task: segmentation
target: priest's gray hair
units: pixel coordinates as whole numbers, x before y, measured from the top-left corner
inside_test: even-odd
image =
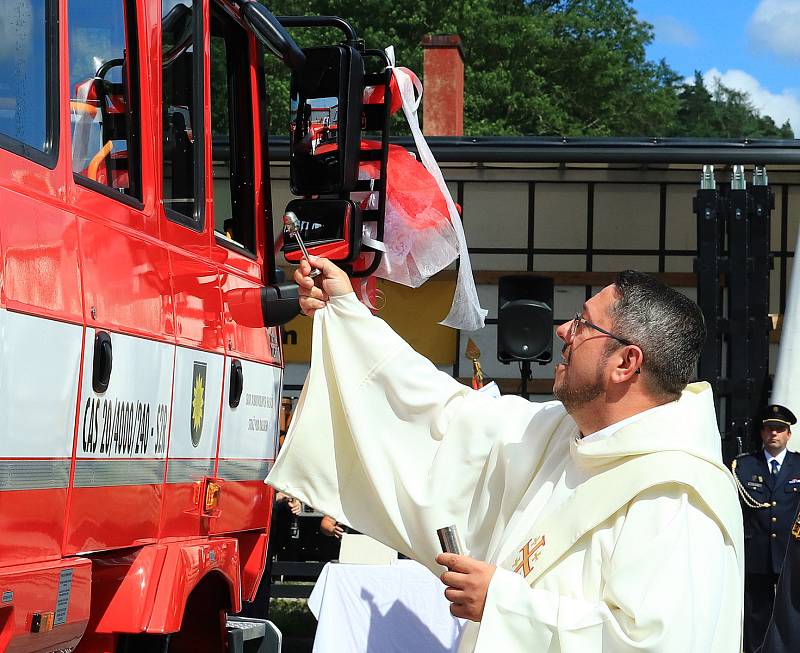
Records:
[[[698,305],[686,296],[658,281],[650,275],[632,270],[626,270],[618,274],[615,284],[619,298],[609,310],[613,326],[612,331],[639,347],[643,353],[642,379],[652,394],[675,399],[696,374],[696,367],[706,336],[704,317]],[[620,346],[612,340],[608,344],[609,349]]]

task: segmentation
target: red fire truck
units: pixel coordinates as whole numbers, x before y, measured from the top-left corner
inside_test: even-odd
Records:
[[[223,651],[229,646],[225,619],[254,594],[264,567],[272,494],[263,481],[275,457],[283,363],[278,327],[298,312],[291,284],[277,284],[273,251],[267,146],[264,47],[283,59],[303,87],[306,56],[264,6],[243,0],[3,0],[0,13],[0,652],[101,651]],[[339,159],[324,164],[335,176],[321,215],[310,222],[312,243],[338,242],[361,228],[345,193],[358,185],[341,117]],[[334,45],[334,96],[361,98],[364,78],[347,78],[356,47]]]

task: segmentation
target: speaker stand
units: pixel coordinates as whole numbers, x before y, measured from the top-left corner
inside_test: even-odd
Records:
[[[528,359],[520,362],[521,385],[520,392],[520,396],[527,400],[529,399],[528,388],[528,380],[532,378],[531,362]]]

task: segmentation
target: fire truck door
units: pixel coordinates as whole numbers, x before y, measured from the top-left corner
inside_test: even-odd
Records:
[[[140,84],[139,43],[145,43],[133,0],[108,0],[100,12],[94,0],[70,0],[68,11],[68,44],[72,155],[72,205],[77,215],[86,327],[75,445],[75,459],[66,546],[67,553],[132,546],[155,541],[161,508],[175,349],[174,315],[167,249],[160,238],[153,193],[152,123],[140,109],[151,104],[146,86]]]
[[[204,31],[201,3],[165,0],[162,4],[161,37],[161,99],[159,115],[162,131],[161,180],[163,212],[160,217],[162,233],[168,242],[175,308],[176,350],[168,463],[160,530],[160,538],[207,535],[214,513],[213,508],[205,508],[206,495],[213,497],[213,481],[217,448],[225,353],[222,335],[222,311],[219,273],[209,256],[213,229],[208,216],[210,194],[208,190],[210,177],[207,146],[208,142],[203,85],[196,82],[205,78],[204,47],[195,47],[195,41]]]
[[[179,251],[170,251],[175,298],[177,341],[168,463],[160,537],[172,537],[207,534],[212,511],[205,510],[205,494],[210,491],[208,481],[214,476],[217,447],[224,361],[221,330],[221,303],[218,273],[208,261]]]
[[[212,5],[210,39],[211,132],[215,150],[213,158],[214,193],[213,214],[216,241],[212,244],[212,257],[219,265],[223,301],[224,333],[227,355],[225,365],[217,475],[222,481],[219,503],[219,515],[211,527],[217,533],[267,528],[271,494],[263,481],[275,455],[282,374],[279,335],[277,328],[265,329],[256,309],[252,315],[242,315],[231,309],[236,297],[251,296],[257,299],[265,278],[264,270],[274,266],[271,248],[267,247],[266,215],[269,209],[267,170],[261,159],[259,85],[262,57],[253,37],[216,5]]]
[[[0,66],[0,279],[0,529],[0,567],[60,558],[64,531],[83,333],[76,219],[67,208],[62,190],[69,172],[68,153],[59,124],[59,76],[50,74],[58,69],[58,49],[47,46],[57,40],[55,4],[38,1],[5,3],[1,13],[13,18],[0,43],[0,58],[9,63]]]

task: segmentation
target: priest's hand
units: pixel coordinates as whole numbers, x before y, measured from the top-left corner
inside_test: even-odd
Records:
[[[325,307],[330,298],[351,293],[353,289],[349,279],[344,271],[330,261],[324,258],[311,256],[310,261],[303,259],[294,274],[294,280],[299,285],[300,304],[303,314],[311,317],[318,310]],[[315,278],[310,276],[312,267],[320,270],[321,274]]]
[[[440,578],[444,584],[448,586],[444,593],[446,598],[451,602],[450,611],[452,615],[478,622],[482,617],[489,585],[497,566],[465,556],[449,553],[441,553],[436,558],[436,562],[447,567],[449,571],[443,573]]]

